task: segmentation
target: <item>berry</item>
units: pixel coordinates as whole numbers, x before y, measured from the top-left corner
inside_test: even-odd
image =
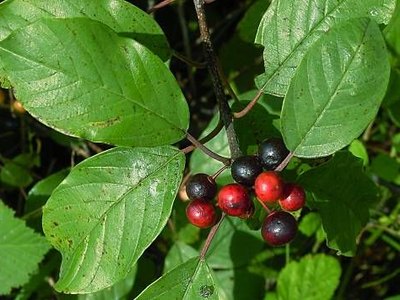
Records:
[[[279,201],[281,208],[287,211],[295,211],[301,209],[305,204],[305,193],[302,187],[298,185],[291,183],[285,185],[282,198]]]
[[[223,211],[228,215],[232,216],[236,216],[242,218],[249,218],[252,214],[254,210],[254,205],[250,198],[246,188],[239,184],[229,184],[223,187],[222,187],[217,196],[219,208]]]
[[[207,228],[212,226],[216,223],[217,219],[216,211],[212,203],[206,200],[200,199],[193,199],[188,205],[186,209],[186,215],[190,223],[200,228]]]
[[[296,219],[288,212],[280,211],[275,211],[268,215],[264,221],[261,229],[261,233],[264,240],[268,243],[273,246],[279,246],[288,243],[293,240],[297,232],[298,227]]]
[[[209,200],[215,197],[217,191],[217,187],[214,179],[206,174],[200,173],[191,177],[187,183],[186,187],[186,191],[187,195],[191,200],[196,199],[200,199]]]
[[[267,171],[262,173],[256,178],[254,186],[256,196],[263,202],[274,202],[281,198],[283,192],[284,184],[282,180],[276,172],[271,171]]]
[[[242,156],[234,161],[231,166],[231,173],[234,180],[239,183],[244,185],[251,186],[254,184],[256,178],[262,171],[262,167],[257,156]]]
[[[287,156],[289,154],[289,150],[286,147],[282,139],[276,138],[271,138],[262,142],[259,146],[258,150],[258,154],[260,161],[262,165],[267,171],[271,171],[277,168]]]

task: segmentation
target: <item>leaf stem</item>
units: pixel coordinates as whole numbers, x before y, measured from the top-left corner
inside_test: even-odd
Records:
[[[242,155],[234,128],[233,123],[233,117],[232,112],[228,104],[227,98],[224,92],[223,81],[220,75],[220,65],[217,57],[214,51],[207,23],[204,7],[204,0],[193,0],[198,20],[201,38],[203,45],[203,50],[207,64],[208,69],[211,76],[218,105],[222,121],[225,126],[232,158],[235,159]]]
[[[229,166],[231,162],[232,161],[228,158],[221,156],[218,154],[214,152],[205,146],[199,141],[192,136],[188,132],[185,137],[194,145],[202,151],[207,155],[214,159],[223,163],[224,165]]]
[[[150,14],[157,10],[169,5],[170,4],[174,2],[176,0],[165,0],[157,4],[150,8],[147,12]]]
[[[212,227],[210,231],[202,248],[200,255],[200,260],[204,260],[208,250],[214,237],[220,226],[225,217],[225,214],[223,213],[220,219],[217,224]]]
[[[238,112],[234,112],[234,118],[236,118],[236,119],[244,117],[245,115],[251,111],[251,110],[255,105],[256,104],[263,94],[264,93],[260,90],[259,90],[255,97],[251,100],[245,108]]]
[[[221,168],[211,176],[214,180],[225,170],[230,166],[225,165]]]
[[[203,144],[205,144],[206,143],[216,136],[222,129],[224,127],[222,122],[221,119],[220,119],[216,127],[208,134],[203,138],[198,141]],[[182,152],[186,154],[191,152],[192,151],[197,147],[193,145],[191,145],[181,149]]]
[[[290,160],[293,156],[294,155],[291,151],[287,156],[282,162],[275,170],[275,171],[279,172],[283,170],[286,167]]]
[[[259,199],[256,197],[257,200],[269,215],[271,213],[271,209],[267,208],[269,207],[264,204],[266,203],[264,203]]]
[[[197,62],[182,54],[174,50],[173,49],[172,54],[173,56],[183,62],[190,66],[201,69],[206,68],[206,63],[204,62]]]

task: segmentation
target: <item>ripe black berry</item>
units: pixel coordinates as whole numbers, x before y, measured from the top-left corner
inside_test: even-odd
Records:
[[[215,181],[212,177],[206,174],[200,173],[191,177],[187,183],[186,188],[186,192],[190,200],[196,199],[200,199],[209,200],[215,197],[217,191],[217,187]]]
[[[217,219],[217,215],[214,207],[212,203],[206,200],[200,199],[195,199],[189,203],[186,209],[186,215],[190,223],[200,228],[207,228],[212,226],[216,223]]]
[[[254,205],[245,187],[239,184],[229,184],[223,187],[222,187],[218,194],[218,204],[221,210],[225,212],[227,215],[240,217],[245,219],[250,217],[254,211]]]
[[[286,147],[282,139],[276,138],[271,138],[262,142],[259,146],[258,151],[258,155],[261,163],[264,168],[269,171],[273,170],[286,158],[289,153],[289,151]]]
[[[288,243],[293,240],[297,232],[298,227],[296,219],[289,213],[284,211],[275,211],[268,215],[264,221],[261,229],[261,233],[264,240],[273,246],[279,246]]]
[[[256,178],[262,171],[262,167],[260,162],[257,156],[242,156],[234,161],[231,166],[231,173],[234,180],[239,183],[244,185],[251,186],[253,185]]]

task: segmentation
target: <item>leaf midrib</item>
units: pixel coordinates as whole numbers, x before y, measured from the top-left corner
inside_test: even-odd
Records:
[[[83,237],[77,244],[73,251],[71,251],[69,255],[73,255],[75,253],[76,249],[80,247],[87,237],[91,235],[94,230],[100,225],[101,225],[101,221],[114,207],[122,202],[125,196],[136,189],[139,185],[161,169],[181,154],[177,149],[177,153],[172,156],[164,163],[158,167],[152,172],[146,175],[146,176],[136,183],[136,185],[132,187],[125,192],[119,197],[118,197],[114,203],[110,205],[108,209],[98,218],[98,222],[96,222],[93,226]],[[68,283],[71,283],[76,277],[80,269],[80,268],[75,269],[75,274],[71,278]],[[64,271],[64,273],[70,272],[69,271],[69,269]]]
[[[62,69],[58,69],[43,62],[39,62],[35,60],[9,50],[3,47],[0,41],[0,49],[8,53],[13,56],[16,56],[31,63],[33,63],[39,66],[43,66],[51,70],[61,74],[76,81],[80,81],[85,82],[94,87],[104,90],[109,93],[120,97],[125,100],[134,104],[146,111],[162,120],[173,128],[185,134],[185,130],[184,130],[173,123],[166,118],[155,111],[136,101],[132,98],[129,98],[124,95],[113,90],[107,89],[104,85],[100,85],[97,81],[92,81],[85,77],[84,80],[76,73],[77,77],[73,77]],[[46,23],[41,23],[44,25],[50,30],[52,31]],[[118,39],[128,40],[118,36]],[[5,39],[7,40],[12,34]],[[137,56],[141,59],[140,55]],[[58,40],[62,43],[60,39]],[[134,46],[135,50],[136,52],[136,48]]]
[[[304,36],[293,48],[292,50],[286,58],[280,63],[276,69],[274,69],[274,73],[273,73],[262,87],[262,90],[266,90],[266,86],[275,78],[279,75],[279,71],[285,66],[286,62],[291,59],[294,54],[297,53],[297,49],[314,33],[327,18],[337,10],[339,9],[342,4],[346,2],[346,0],[343,1],[337,4],[328,14],[324,15],[322,19],[309,31],[308,35]],[[276,20],[278,17],[275,12],[274,16]]]
[[[293,153],[296,153],[297,149],[301,146],[310,134],[311,133],[311,129],[323,118],[325,113],[326,113],[327,109],[332,103],[333,99],[347,74],[350,68],[362,45],[366,35],[366,33],[370,25],[371,21],[369,19],[368,24],[365,28],[363,35],[357,48],[348,63],[345,69],[345,71],[340,78],[329,99],[323,107],[320,114],[318,116],[315,120],[308,128],[306,133],[293,151]]]

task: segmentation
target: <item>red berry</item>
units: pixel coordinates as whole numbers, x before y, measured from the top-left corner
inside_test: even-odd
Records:
[[[260,174],[256,179],[254,186],[256,196],[263,202],[274,202],[281,198],[282,196],[284,184],[282,180],[279,175],[275,172],[271,171],[267,171]]]
[[[229,184],[223,187],[222,187],[217,196],[219,208],[223,211],[228,215],[232,216],[236,216],[242,218],[249,218],[252,214],[254,210],[254,205],[249,195],[247,190],[244,186],[237,184]]]
[[[273,246],[278,246],[286,244],[293,240],[297,232],[298,227],[296,219],[289,213],[284,211],[275,211],[268,215],[264,221],[261,229],[261,233],[264,240],[268,243]]]
[[[289,183],[284,186],[283,196],[279,201],[281,208],[287,211],[295,211],[301,209],[305,204],[305,193],[302,187],[298,185],[291,183]]]
[[[186,209],[186,214],[188,219],[190,223],[200,228],[207,228],[212,226],[216,223],[217,219],[217,215],[214,207],[212,203],[206,200],[200,199],[193,199],[188,205]]]

